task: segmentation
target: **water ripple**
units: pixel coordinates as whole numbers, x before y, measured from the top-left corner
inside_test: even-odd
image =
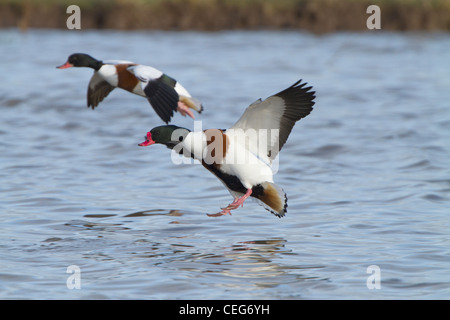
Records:
[[[2,210],[0,298],[39,299],[430,299],[447,299],[450,295],[448,278],[449,260],[450,145],[449,81],[450,51],[445,50],[449,35],[430,36],[396,33],[340,33],[317,36],[299,32],[237,31],[214,33],[186,32],[145,32],[29,30],[25,35],[15,30],[2,30],[3,36],[16,40],[0,47],[0,56],[15,63],[2,64],[4,80],[0,102],[2,117],[0,149],[0,206]],[[280,220],[250,200],[230,216],[208,218],[233,199],[223,185],[200,165],[173,165],[166,147],[137,148],[148,129],[161,124],[146,100],[116,89],[94,111],[86,107],[86,90],[92,71],[81,68],[56,70],[71,52],[88,52],[101,59],[129,59],[152,65],[175,77],[203,102],[206,111],[197,117],[205,128],[227,128],[235,122],[248,104],[282,90],[302,77],[315,87],[317,98],[313,112],[294,127],[279,157],[279,169],[274,179],[288,194],[288,213]],[[67,266],[79,265],[83,284],[81,290],[67,290]],[[369,290],[366,284],[370,264],[381,268],[381,290]],[[192,129],[192,120],[176,114],[172,123]]]

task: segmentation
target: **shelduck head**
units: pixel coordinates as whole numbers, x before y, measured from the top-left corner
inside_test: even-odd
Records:
[[[139,146],[149,146],[153,144],[162,144],[166,146],[171,149],[179,143],[183,141],[190,132],[188,129],[180,127],[173,125],[166,125],[162,126],[159,126],[152,129],[147,133],[145,141],[139,144]]]
[[[68,60],[62,65],[56,67],[59,69],[64,69],[72,67],[89,67],[94,69],[97,70],[101,67],[102,63],[102,62],[94,58],[87,54],[81,53],[74,53],[68,57]]]

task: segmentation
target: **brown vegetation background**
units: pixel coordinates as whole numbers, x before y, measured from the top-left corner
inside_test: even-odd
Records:
[[[302,29],[318,33],[346,30],[367,30],[366,21],[370,14],[366,13],[367,6],[377,4],[381,9],[381,27],[385,30],[450,30],[450,0],[372,0],[261,0],[163,0],[69,1],[0,0],[0,28],[18,27],[22,29],[31,28],[66,28],[66,21],[70,14],[66,14],[66,8],[71,4],[78,4],[81,9],[81,29],[120,29],[124,30],[145,29],[172,30],[195,30],[210,31],[240,29]]]

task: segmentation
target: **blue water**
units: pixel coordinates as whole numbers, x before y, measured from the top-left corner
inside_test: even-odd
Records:
[[[0,31],[1,111],[0,142],[0,299],[449,299],[450,291],[450,35],[442,33],[402,33],[374,32],[316,35],[299,32],[238,31],[211,33],[187,32],[140,32],[31,30],[25,33],[5,29]],[[316,104],[311,115],[297,123],[279,157],[279,169],[274,180],[287,191],[289,208],[286,217],[279,219],[251,200],[231,215],[212,219],[205,214],[215,213],[233,200],[221,182],[199,165],[174,165],[165,146],[137,147],[150,128],[162,124],[145,99],[116,89],[93,111],[86,108],[86,90],[92,71],[87,69],[56,70],[72,52],[86,52],[99,59],[125,59],[157,67],[178,80],[205,104],[205,112],[197,117],[205,128],[229,128],[252,101],[270,96],[301,78],[313,85],[317,93]],[[80,289],[68,289],[68,266],[78,266]],[[172,123],[192,129],[194,122],[177,114]],[[369,265],[378,267],[379,273],[368,273]],[[379,289],[368,289],[378,283]]]

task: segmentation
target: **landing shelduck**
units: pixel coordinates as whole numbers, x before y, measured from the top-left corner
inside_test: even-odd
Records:
[[[313,109],[315,93],[300,80],[288,88],[264,100],[259,99],[248,107],[238,121],[228,130],[213,129],[193,131],[173,125],[157,126],[147,133],[146,140],[139,146],[148,146],[156,143],[165,145],[179,154],[199,160],[204,167],[220,179],[234,197],[234,201],[219,212],[209,216],[219,216],[229,214],[243,204],[248,197],[254,198],[269,211],[278,217],[283,217],[287,209],[287,197],[282,188],[276,185],[273,180],[272,162],[286,142],[291,131],[296,122],[310,114]]]

